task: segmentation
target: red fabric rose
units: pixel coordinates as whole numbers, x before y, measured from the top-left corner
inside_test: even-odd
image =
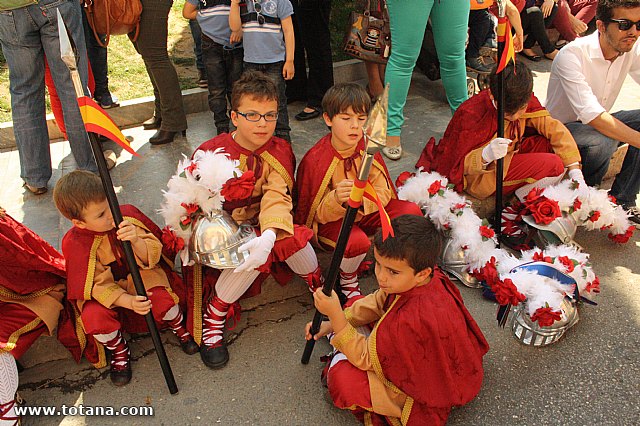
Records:
[[[633,234],[635,227],[634,225],[631,225],[624,234],[618,234],[614,235],[613,233],[608,233],[608,238],[617,243],[622,244],[627,243]]]
[[[483,240],[488,239],[490,239],[494,237],[495,233],[492,229],[484,225],[479,228],[481,236],[483,237]]]
[[[197,169],[197,165],[198,166],[196,162],[191,162],[190,165],[185,168],[185,171],[187,171],[191,174],[193,175],[193,172]]]
[[[240,201],[249,198],[253,192],[256,181],[253,170],[248,170],[239,177],[230,178],[222,187],[220,194],[224,197],[225,201]]]
[[[435,181],[430,185],[428,189],[428,193],[432,196],[436,195],[442,188],[441,182],[442,181],[439,180]]]
[[[582,203],[580,199],[576,198],[574,201],[573,206],[574,211],[576,211],[580,209],[582,205]]]
[[[600,293],[600,282],[598,277],[597,276],[594,280],[586,285],[585,290],[586,292],[599,293]]]
[[[596,222],[600,217],[601,215],[600,211],[592,211],[590,215],[588,220],[592,222]]]
[[[176,236],[175,232],[167,226],[162,229],[162,243],[164,247],[172,253],[176,253],[183,249],[185,244],[183,238]]]
[[[559,256],[558,259],[562,265],[566,268],[566,272],[568,273],[572,272],[575,268],[575,266],[572,260],[567,256]]]
[[[557,201],[541,197],[535,202],[537,203],[527,206],[532,215],[536,223],[548,225],[552,222],[557,218],[561,216],[561,212]]]
[[[553,263],[553,259],[549,256],[545,256],[543,252],[536,252],[535,254],[534,252],[533,259],[535,261],[541,261],[549,263]]]
[[[609,194],[608,197],[608,198],[613,204],[617,204],[617,200],[614,196]]]
[[[185,214],[182,218],[181,220],[181,224],[185,226],[190,224],[192,221],[195,215],[200,211],[200,207],[198,204],[194,203],[187,204],[185,203],[181,203],[181,205],[185,210]]]
[[[553,311],[551,307],[546,307],[542,308],[538,308],[531,317],[531,321],[537,321],[540,327],[547,327],[552,325],[556,321],[562,318],[561,312]]]
[[[529,192],[525,198],[525,203],[526,205],[533,204],[537,203],[540,199],[544,190],[543,188],[536,188],[538,187],[534,188]]]
[[[495,257],[493,257],[479,270],[474,270],[471,272],[474,277],[480,281],[484,281],[491,288],[499,279],[498,273],[495,264]]]
[[[399,188],[405,184],[408,179],[415,176],[415,173],[411,173],[411,172],[406,171],[401,173],[398,177],[395,182],[396,187]]]
[[[527,298],[517,290],[517,288],[511,279],[508,278],[503,281],[499,280],[491,289],[494,293],[497,301],[500,305],[505,305],[510,304],[515,306],[524,301]]]

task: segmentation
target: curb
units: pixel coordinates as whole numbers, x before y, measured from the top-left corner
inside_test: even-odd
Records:
[[[108,114],[120,128],[136,127],[153,115],[154,111],[154,97],[150,96],[120,102],[120,107],[107,110]],[[334,63],[334,82],[339,83],[366,79],[366,70],[363,62],[355,59]],[[186,114],[191,114],[208,111],[207,89],[195,88],[182,91],[182,98]],[[12,122],[0,123],[0,150],[16,149],[16,145]],[[64,141],[63,136],[56,124],[52,114],[47,114],[47,124],[50,141],[55,142]]]

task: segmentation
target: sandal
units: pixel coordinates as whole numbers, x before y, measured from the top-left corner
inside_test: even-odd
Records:
[[[542,57],[536,54],[532,55],[528,55],[522,51],[517,53],[523,56],[529,60],[533,62],[538,62],[542,60]]]
[[[47,186],[43,187],[38,187],[32,186],[24,182],[23,187],[27,189],[30,192],[35,195],[40,195],[46,193],[48,190]]]
[[[382,148],[382,151],[384,155],[388,158],[392,160],[397,160],[401,158],[402,154],[402,147],[400,146],[397,146],[393,147],[386,147]]]

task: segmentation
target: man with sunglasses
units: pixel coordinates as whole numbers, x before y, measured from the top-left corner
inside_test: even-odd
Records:
[[[562,49],[553,62],[547,92],[546,107],[553,117],[563,122],[573,135],[580,150],[584,177],[588,185],[599,185],[607,171],[611,157],[620,143],[628,143],[629,147],[620,172],[616,177],[610,192],[630,215],[630,220],[640,229],[640,210],[636,205],[636,198],[640,189],[640,109],[610,113],[627,75],[631,76],[636,83],[640,83],[640,45],[636,42],[640,34],[640,0],[599,0],[596,17],[597,32],[585,37],[579,38]]]

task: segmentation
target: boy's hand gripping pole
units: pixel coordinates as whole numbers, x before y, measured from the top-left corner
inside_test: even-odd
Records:
[[[355,218],[363,199],[364,188],[368,180],[369,173],[375,154],[386,146],[387,114],[387,109],[389,86],[387,85],[384,91],[370,112],[364,127],[364,132],[366,144],[361,167],[357,178],[352,187],[346,210],[330,265],[322,291],[329,297],[339,277],[340,266]],[[306,344],[301,360],[302,364],[308,364],[316,341],[312,337]],[[316,309],[310,330],[311,337],[318,333],[322,320],[322,314]]]
[[[116,227],[123,219],[120,208],[102,150],[95,134],[88,132],[89,139],[109,206],[113,216]],[[85,96],[77,66],[77,59],[74,45],[67,32],[66,26],[59,11],[57,10],[57,18],[60,43],[61,57],[63,61],[69,68],[77,98]],[[178,390],[170,365],[151,311],[145,315],[146,323],[154,345],[170,394],[176,394]],[[147,297],[131,245],[129,241],[121,241],[127,265],[132,277],[137,294],[142,296]]]

